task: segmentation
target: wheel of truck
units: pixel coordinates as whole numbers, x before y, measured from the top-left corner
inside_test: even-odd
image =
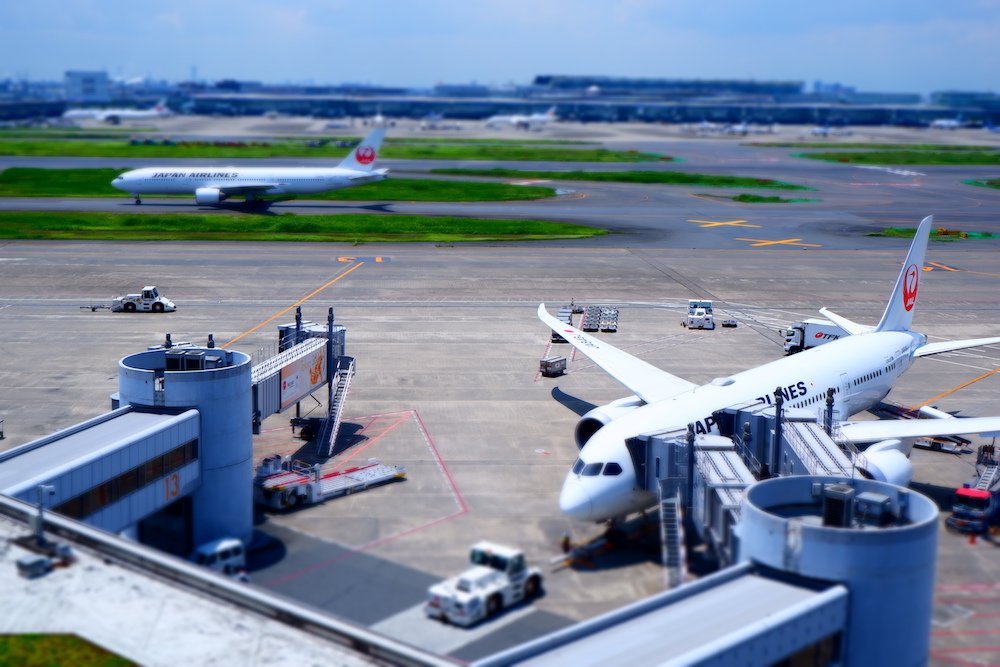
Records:
[[[495,616],[502,610],[502,598],[498,595],[494,595],[489,598],[486,603],[486,616],[491,617]]]
[[[133,303],[129,302],[124,304],[124,310],[127,312],[135,312],[136,310],[136,305]]]
[[[539,577],[535,576],[531,576],[526,582],[524,590],[524,600],[533,600],[540,592],[541,583]]]
[[[164,307],[162,303],[157,302],[152,304],[152,311],[158,313],[160,313],[164,311]]]

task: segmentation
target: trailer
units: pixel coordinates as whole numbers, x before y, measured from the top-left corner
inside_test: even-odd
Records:
[[[783,347],[787,355],[794,354],[848,335],[846,331],[829,320],[821,319],[807,319],[802,321],[792,323],[785,331],[785,339]]]
[[[368,459],[366,464],[340,471],[324,472],[319,464],[310,465],[277,455],[264,458],[256,473],[254,480],[254,502],[273,509],[283,509],[319,503],[325,500],[366,490],[377,485],[404,478],[406,474],[406,467],[382,465],[374,458]]]

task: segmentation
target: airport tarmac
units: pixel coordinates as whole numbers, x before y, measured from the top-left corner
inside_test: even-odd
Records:
[[[549,201],[496,204],[391,204],[391,211],[433,214],[535,216],[607,226],[621,233],[586,241],[476,246],[194,243],[0,242],[0,416],[9,448],[106,412],[117,385],[117,360],[165,338],[203,342],[210,332],[218,343],[250,353],[277,340],[276,324],[290,322],[299,304],[306,319],[323,322],[330,305],[347,331],[347,351],[359,364],[345,409],[346,423],[332,466],[348,466],[370,457],[408,468],[407,480],[296,512],[261,515],[260,532],[274,538],[254,556],[253,582],[431,650],[469,660],[663,590],[658,548],[649,542],[601,555],[588,565],[551,569],[564,534],[579,542],[600,535],[601,527],[571,522],[557,512],[558,489],[577,452],[571,436],[579,412],[629,393],[580,355],[549,342],[548,330],[534,316],[538,304],[611,304],[621,308],[620,331],[605,336],[634,355],[693,381],[704,382],[780,357],[780,329],[824,306],[861,322],[877,321],[909,241],[863,235],[886,226],[914,226],[925,214],[936,213],[936,224],[964,231],[997,231],[997,193],[960,184],[962,179],[995,176],[986,168],[915,168],[919,175],[800,160],[726,139],[670,139],[670,152],[686,158],[671,169],[821,182],[818,205],[743,205],[697,196],[701,188],[573,183],[576,193]],[[425,620],[419,609],[427,585],[464,569],[469,545],[480,538],[520,546],[547,574],[544,597],[469,631]],[[998,240],[931,243],[915,328],[936,340],[993,336],[1000,330]],[[997,662],[1000,654],[985,637],[1000,630],[1000,600],[993,545],[941,533],[932,660],[943,663],[961,651]],[[888,398],[910,406],[923,402],[968,416],[1000,414],[1000,349],[985,348],[919,360]],[[942,502],[971,474],[973,456],[915,451],[915,487]],[[166,315],[130,315],[80,308],[153,283],[180,308]],[[277,452],[307,458],[313,453],[292,432],[285,414],[268,419],[254,444],[257,458]],[[740,327],[699,333],[679,327],[688,297],[715,298],[719,318],[738,319]],[[64,210],[199,211],[177,199],[139,207],[117,200],[50,200]],[[537,361],[551,354],[567,355],[570,371],[559,379],[540,378]],[[356,210],[355,203],[293,202],[281,211]],[[305,402],[304,414],[322,409],[318,401]],[[0,208],[21,205],[19,200],[0,200]],[[0,168],[26,159],[0,158]]]
[[[117,384],[116,360],[164,339],[203,341],[207,335],[249,353],[276,340],[276,324],[291,321],[298,302],[306,318],[322,322],[330,305],[347,331],[347,351],[358,360],[358,372],[347,401],[344,448],[331,465],[373,457],[408,468],[407,480],[300,511],[263,515],[259,529],[278,540],[255,557],[254,583],[431,649],[468,660],[648,595],[664,586],[655,546],[638,546],[601,555],[590,566],[550,569],[564,533],[579,541],[600,535],[600,526],[573,523],[560,515],[556,503],[561,482],[577,453],[571,434],[579,411],[629,393],[584,358],[549,343],[548,331],[534,316],[538,304],[613,304],[622,308],[620,332],[605,335],[622,348],[683,377],[701,383],[781,356],[778,329],[825,306],[865,323],[876,321],[908,244],[905,240],[877,239],[868,250],[798,249],[776,246],[711,253],[682,249],[574,248],[445,248],[393,245],[351,247],[309,244],[9,242],[0,247],[0,344],[6,352],[0,401],[8,448],[105,412]],[[545,597],[468,632],[424,620],[419,610],[427,584],[464,569],[468,545],[479,538],[518,545],[547,573]],[[934,242],[915,325],[933,340],[988,336],[1000,331],[996,284],[1000,271],[997,252]],[[938,574],[942,599],[935,648],[975,648],[982,632],[999,630],[993,546],[942,533]],[[940,398],[941,394],[1000,367],[1000,349],[988,348],[920,360],[889,397],[908,406],[925,401],[969,415],[1000,414],[997,373]],[[943,499],[971,473],[970,456],[917,451],[916,488]],[[156,284],[180,309],[165,315],[130,315],[79,308],[140,284]],[[687,297],[715,297],[721,317],[740,320],[736,330],[688,331],[679,326]],[[311,454],[291,432],[286,415],[269,418],[255,444],[258,458],[270,453]],[[567,355],[570,373],[554,380],[539,377],[537,360],[552,353]]]

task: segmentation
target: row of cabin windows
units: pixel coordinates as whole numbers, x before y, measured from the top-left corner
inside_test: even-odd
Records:
[[[602,468],[604,476],[616,476],[622,473],[622,469],[620,465],[614,462],[604,463],[586,463],[581,459],[578,458],[571,471],[575,474],[585,476],[596,476],[602,474]]]
[[[198,441],[195,439],[148,461],[52,508],[56,512],[75,519],[82,519],[93,514],[108,505],[122,499],[130,494],[163,478],[198,458]]]
[[[854,386],[857,386],[876,377],[883,375],[883,370],[879,370],[872,373],[867,374],[855,380],[853,383]]]

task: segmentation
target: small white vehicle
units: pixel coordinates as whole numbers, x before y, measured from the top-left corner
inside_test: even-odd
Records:
[[[174,303],[159,294],[156,286],[145,286],[140,293],[114,297],[110,308],[114,312],[172,312],[176,310]]]
[[[249,581],[246,571],[246,557],[244,545],[238,538],[222,538],[203,544],[197,548],[190,559],[195,563],[238,580],[245,582]]]
[[[424,610],[429,617],[467,627],[479,621],[496,615],[505,608],[522,601],[530,601],[541,592],[542,574],[539,569],[527,566],[524,553],[517,549],[483,541],[471,546],[470,560],[474,567],[457,576],[430,587]]]
[[[689,300],[687,319],[681,324],[689,329],[699,329],[714,330],[715,324],[713,310],[713,304],[711,300]]]

